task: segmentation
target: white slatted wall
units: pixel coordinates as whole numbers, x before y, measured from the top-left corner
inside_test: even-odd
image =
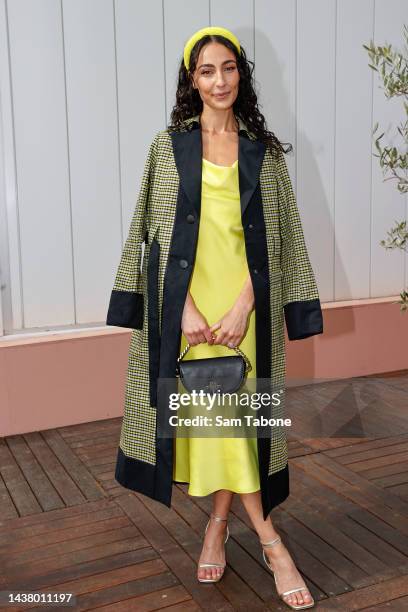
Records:
[[[256,67],[255,75],[260,104],[269,126],[281,140],[292,143],[295,153],[287,158],[322,301],[327,301],[396,295],[408,283],[407,256],[399,251],[387,252],[378,244],[396,219],[406,218],[407,197],[399,195],[392,180],[384,183],[370,135],[374,122],[389,130],[403,119],[401,101],[387,102],[377,77],[368,67],[368,57],[362,46],[372,38],[378,44],[392,43],[402,49],[402,24],[408,22],[407,0],[226,0],[152,0],[142,3],[135,0],[0,0],[0,265],[2,296],[0,303],[0,334],[24,330],[47,329],[103,324],[117,265],[137,196],[148,144],[156,131],[165,127],[174,101],[177,74],[185,40],[197,29],[209,24],[226,26],[236,33]]]

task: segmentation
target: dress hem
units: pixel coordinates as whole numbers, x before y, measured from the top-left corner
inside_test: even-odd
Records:
[[[247,494],[257,492],[257,491],[261,491],[260,487],[257,488],[249,491],[245,490],[234,490],[227,488],[229,487],[224,487],[220,486],[220,487],[215,488],[205,493],[191,493],[187,491],[188,495],[196,497],[205,497],[212,494],[219,490],[226,490],[232,492],[230,493],[243,494]],[[182,481],[173,481],[173,483],[185,484],[189,484],[188,482]]]

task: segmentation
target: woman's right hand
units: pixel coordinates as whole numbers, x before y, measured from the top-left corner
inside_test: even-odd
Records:
[[[213,335],[206,319],[198,309],[189,291],[188,292],[183,311],[181,327],[182,331],[191,347],[201,343],[208,342],[209,345],[214,343]]]

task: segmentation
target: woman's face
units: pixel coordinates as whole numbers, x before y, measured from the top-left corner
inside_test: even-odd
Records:
[[[192,76],[193,86],[197,88],[204,105],[206,104],[210,107],[217,110],[231,108],[237,97],[240,77],[234,53],[224,45],[216,42],[210,42],[202,48],[199,54],[195,70]]]

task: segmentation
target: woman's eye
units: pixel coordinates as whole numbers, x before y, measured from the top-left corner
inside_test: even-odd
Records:
[[[235,66],[230,66],[225,68],[227,69],[225,70],[230,71],[235,70]],[[200,73],[203,75],[209,74],[212,72],[209,70],[205,70]]]

